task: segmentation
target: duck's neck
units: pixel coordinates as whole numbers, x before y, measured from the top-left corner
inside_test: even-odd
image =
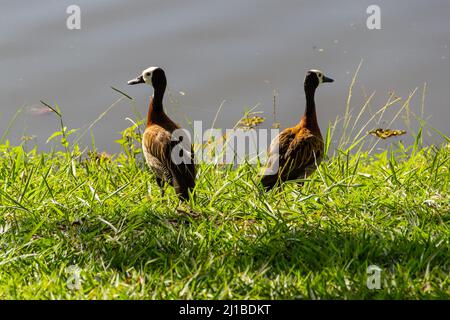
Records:
[[[304,114],[301,119],[300,126],[305,127],[310,130],[315,132],[320,133],[320,130],[317,119],[315,101],[314,96],[315,98],[315,92],[316,88],[309,88],[305,87],[306,102],[306,106]]]
[[[154,95],[151,97],[149,107],[147,119],[147,126],[148,126],[153,123],[156,123],[164,117],[165,113],[164,114],[163,103],[163,98],[165,90],[165,88],[154,88]]]

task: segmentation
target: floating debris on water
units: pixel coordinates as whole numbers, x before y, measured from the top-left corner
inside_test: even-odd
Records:
[[[398,136],[406,134],[406,131],[404,130],[399,130],[385,129],[379,128],[368,132],[368,134],[370,134],[382,139],[386,139],[391,137]]]
[[[34,105],[26,108],[28,114],[39,116],[46,115],[53,113],[53,111],[49,108],[45,106],[35,105]]]
[[[252,117],[248,117],[244,118],[239,121],[239,127],[246,129],[250,129],[254,128],[265,121],[265,118],[258,116],[254,116]]]
[[[35,135],[27,136],[29,135],[25,135],[21,137],[21,140],[25,142],[30,141],[31,141],[37,138],[37,136]]]
[[[318,47],[314,45],[313,48],[313,50],[320,52],[323,52],[325,50],[322,48],[318,48]]]

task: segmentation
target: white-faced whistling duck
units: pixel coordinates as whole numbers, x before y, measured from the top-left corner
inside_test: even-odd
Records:
[[[147,164],[154,172],[156,176],[156,181],[161,190],[161,195],[164,196],[164,184],[168,183],[173,186],[180,200],[187,200],[189,197],[189,192],[195,187],[195,166],[193,157],[194,155],[193,150],[181,149],[181,153],[185,151],[191,161],[182,161],[179,165],[174,162],[172,158],[172,151],[175,145],[179,144],[181,140],[176,140],[172,135],[175,130],[181,128],[169,118],[165,113],[163,107],[163,98],[167,83],[165,73],[160,67],[150,67],[142,72],[140,76],[135,79],[128,81],[128,85],[133,85],[143,83],[153,86],[154,93],[150,100],[147,121],[147,125],[142,138],[142,145],[143,151]]]
[[[304,87],[306,98],[306,106],[304,114],[298,124],[294,127],[285,129],[273,140],[269,149],[268,160],[266,169],[261,180],[262,184],[266,190],[272,189],[277,183],[289,180],[302,179],[306,178],[315,171],[323,158],[324,144],[317,120],[315,101],[314,99],[316,88],[322,83],[335,81],[325,76],[320,70],[311,70],[307,72],[304,82]]]

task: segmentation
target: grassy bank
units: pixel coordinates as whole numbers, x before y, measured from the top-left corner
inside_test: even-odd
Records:
[[[287,299],[300,298],[389,299],[450,298],[450,139],[434,128],[427,128],[440,136],[442,143],[438,146],[422,147],[422,138],[427,126],[423,119],[426,84],[423,88],[420,108],[409,106],[417,88],[404,99],[391,92],[386,102],[376,111],[372,111],[374,92],[357,108],[351,108],[351,98],[360,64],[351,83],[343,117],[330,124],[324,135],[328,157],[301,188],[294,182],[287,183],[280,189],[264,193],[257,181],[258,166],[244,164],[235,168],[204,163],[199,165],[195,195],[189,204],[199,217],[180,214],[176,209],[178,201],[171,188],[162,199],[154,178],[140,158],[138,124],[124,131],[119,141],[124,151],[114,156],[86,150],[80,151],[77,142],[119,102],[126,98],[135,107],[132,97],[116,89],[122,96],[74,139],[75,131],[66,128],[59,108],[45,104],[59,117],[61,129],[48,140],[60,141],[59,152],[37,152],[35,148],[30,151],[26,140],[19,146],[10,146],[6,139],[10,124],[0,140],[0,299]],[[406,147],[396,136],[380,147],[381,140],[367,135],[367,131],[385,125],[389,127],[402,117],[412,145]],[[415,119],[419,123],[416,130],[411,122]],[[392,113],[389,120],[385,119],[388,112]]]
[[[288,182],[281,190],[264,193],[255,182],[256,167],[244,164],[236,169],[200,164],[195,200],[189,205],[201,215],[197,218],[181,215],[174,210],[177,202],[174,192],[170,189],[162,199],[153,177],[141,163],[123,153],[115,156],[71,152],[38,153],[34,150],[25,152],[23,146],[13,147],[3,144],[0,148],[0,299],[22,298],[157,299],[164,298],[213,299],[346,298],[449,298],[450,148],[446,145],[421,149],[405,148],[399,144],[395,149],[370,156],[362,151],[352,155],[341,153],[327,160],[302,188]],[[367,289],[368,265],[381,267],[381,289]]]

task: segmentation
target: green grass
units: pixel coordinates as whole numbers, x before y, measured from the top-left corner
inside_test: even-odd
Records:
[[[132,97],[113,87],[122,96],[73,140],[74,131],[64,125],[61,110],[45,103],[59,118],[61,130],[53,134],[48,141],[60,139],[60,151],[38,152],[36,148],[29,151],[27,139],[19,146],[11,146],[6,138],[18,111],[0,138],[0,299],[363,299],[450,299],[450,139],[437,130],[428,127],[423,119],[426,85],[423,89],[420,111],[415,113],[410,105],[417,88],[404,100],[392,93],[378,111],[372,113],[372,92],[354,116],[350,101],[361,62],[351,82],[344,116],[330,125],[324,136],[328,157],[302,188],[295,182],[285,183],[282,188],[265,193],[257,182],[259,167],[246,164],[236,167],[199,164],[195,197],[189,204],[199,217],[178,214],[176,208],[179,201],[171,188],[162,199],[154,178],[140,158],[138,127],[143,121],[133,121],[133,126],[123,131],[120,143],[124,151],[111,157],[96,153],[93,135],[91,151],[79,151],[78,141],[119,102],[128,99],[136,110]],[[409,147],[394,139],[381,150],[378,139],[367,137],[367,131],[384,125],[391,126],[398,117],[402,117],[413,141]],[[381,268],[381,289],[367,289],[368,269],[372,264]],[[422,139],[429,129],[446,141],[439,146],[422,147]],[[389,122],[382,118],[398,105]],[[410,119],[418,120],[418,129],[414,130]]]
[[[141,162],[122,153],[111,158],[76,151],[39,153],[34,150],[26,152],[23,146],[9,146],[7,142],[0,147],[0,299],[290,299],[294,298],[321,299],[337,298],[352,299],[391,298],[396,299],[449,298],[450,148],[446,145],[421,149],[405,148],[399,143],[396,148],[371,156],[361,151],[351,156],[341,152],[324,162],[302,189],[295,183],[286,183],[281,190],[264,193],[255,181],[257,167],[244,165],[234,168],[200,164],[195,199],[190,204],[201,217],[195,218],[178,214],[175,209],[178,202],[171,188],[162,199],[152,175]],[[368,265],[378,265],[381,269],[381,290],[369,290],[366,285]],[[72,281],[71,265],[80,269],[81,287],[69,288]]]

